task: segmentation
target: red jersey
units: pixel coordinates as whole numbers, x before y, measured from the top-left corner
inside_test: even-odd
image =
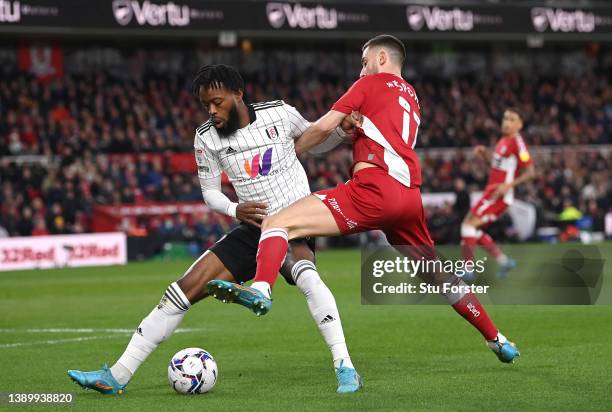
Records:
[[[361,161],[374,164],[386,170],[389,175],[408,187],[419,187],[421,183],[420,162],[414,149],[420,121],[420,109],[417,97],[413,87],[400,77],[386,72],[362,77],[354,83],[348,91],[332,106],[332,110],[348,114],[358,110],[363,116],[363,125],[356,133],[353,140],[353,165]]]
[[[492,159],[491,169],[487,185],[488,188],[504,183],[511,183],[518,175],[521,170],[528,166],[533,162],[523,139],[519,134],[515,136],[505,136],[500,139],[496,145]],[[507,203],[512,200],[513,192],[511,189],[504,198]]]
[[[519,134],[514,137],[510,136],[505,136],[500,139],[496,145],[492,159],[491,170],[488,181],[487,186],[493,185],[497,185],[501,183],[511,183],[518,175],[519,171],[532,164],[532,160],[525,143],[523,139]]]

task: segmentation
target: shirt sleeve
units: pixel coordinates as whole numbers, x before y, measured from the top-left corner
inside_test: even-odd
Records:
[[[534,163],[533,162],[532,158],[524,141],[522,137],[518,136],[516,139],[517,151],[517,155],[519,168],[524,168]]]
[[[220,213],[235,217],[237,204],[230,201],[221,191],[221,167],[217,155],[199,140],[199,136],[196,135],[194,147],[195,151],[196,164],[198,169],[198,176],[204,200],[207,205],[213,210]]]
[[[369,82],[368,76],[365,76],[356,81],[342,97],[332,106],[332,110],[338,111],[349,115],[352,111],[359,111],[365,100],[365,92],[368,86]]]
[[[199,178],[204,179],[209,179],[217,177],[221,175],[221,168],[218,157],[216,154],[205,145],[198,141],[198,136],[196,136],[194,148],[195,152],[195,157]]]
[[[345,132],[338,126],[325,140],[312,148],[308,152],[311,154],[319,154],[327,152],[333,149],[343,142],[347,136]]]
[[[221,192],[221,176],[216,176],[218,177],[206,179],[201,177],[199,178],[203,196],[205,202],[212,210],[232,217],[236,217],[236,210],[239,203],[232,202]]]
[[[300,137],[303,133],[311,124],[311,122],[305,119],[299,112],[296,108],[290,105],[286,104],[284,106],[287,112],[287,118],[289,126],[289,133],[291,138],[296,139]]]

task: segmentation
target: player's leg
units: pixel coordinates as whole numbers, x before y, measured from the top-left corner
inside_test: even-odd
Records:
[[[312,236],[334,236],[340,234],[340,230],[334,217],[328,208],[315,194],[303,198],[277,213],[266,218],[262,223],[261,234],[257,256],[257,266],[256,275],[252,287],[262,293],[266,298],[270,297],[271,290],[277,278],[281,266],[286,255],[289,239],[304,238]]]
[[[281,273],[289,283],[295,284],[304,295],[311,315],[331,353],[338,381],[338,393],[356,392],[361,386],[361,380],[352,363],[348,350],[339,313],[334,296],[325,283],[321,280],[314,263],[314,239],[298,240],[290,241],[286,258],[281,268]]]
[[[429,235],[423,210],[421,197],[418,189],[403,190],[402,199],[398,199],[398,203],[406,205],[405,212],[399,215],[394,224],[387,227],[384,231],[391,245],[403,245],[399,250],[406,254],[406,247],[410,247],[410,257],[417,258],[419,254],[423,255],[423,250],[430,255],[429,251],[433,249],[433,243]],[[511,362],[518,354],[518,349],[501,334],[474,293],[461,291],[461,293],[446,293],[445,297],[454,310],[476,328],[483,336],[491,348],[503,362]],[[440,285],[447,283],[458,286],[466,286],[465,282],[460,278],[454,275],[441,273],[421,273],[420,276],[426,281],[435,285]],[[415,210],[415,205],[419,205],[420,210]],[[428,259],[432,256],[423,256]]]
[[[190,306],[207,296],[206,284],[212,279],[235,280],[222,261],[213,253],[207,251],[188,269],[181,279],[171,284],[166,290],[160,302],[140,323],[123,353],[116,363],[110,368],[105,367],[101,370],[92,372],[84,372],[72,370],[67,373],[76,382],[84,387],[91,388],[103,393],[121,393],[138,368],[157,347],[161,343],[174,333]]]
[[[248,307],[258,316],[267,313],[271,307],[271,287],[275,281],[287,251],[288,240],[320,235],[325,236],[354,233],[380,227],[377,225],[385,215],[385,206],[392,201],[393,196],[381,189],[371,190],[372,185],[376,185],[381,178],[386,179],[387,174],[383,169],[375,170],[365,169],[369,172],[360,171],[354,174],[353,178],[345,184],[339,184],[336,188],[324,190],[303,198],[276,214],[268,217],[262,222],[262,231],[257,256],[256,276],[251,287],[219,284],[213,281],[209,288],[217,289],[216,294],[220,292],[232,299],[227,293],[227,289],[232,288],[235,301],[249,301]]]
[[[463,256],[464,260],[474,260],[474,250],[477,244],[482,246],[489,254],[495,258],[498,264],[498,277],[503,277],[516,266],[516,262],[503,253],[491,236],[482,230],[483,227],[496,220],[505,212],[507,205],[500,200],[492,202],[484,198],[468,213],[461,226],[462,248]],[[468,280],[472,280],[474,277],[473,273],[469,273],[464,277]]]
[[[332,236],[340,233],[338,226],[332,214],[319,198],[311,195],[301,199],[274,215],[266,217],[262,223],[256,258],[256,276],[251,287],[223,282],[210,282],[208,286],[209,292],[217,298],[226,302],[238,303],[250,309],[258,316],[265,314],[272,308],[271,290],[285,258],[288,248],[288,241],[295,238],[321,235]]]

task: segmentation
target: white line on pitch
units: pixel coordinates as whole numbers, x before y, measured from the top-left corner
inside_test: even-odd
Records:
[[[104,333],[130,333],[134,331],[134,329],[114,328],[99,329],[93,328],[34,328],[30,329],[0,329],[0,333],[97,333],[99,332]],[[180,328],[175,331],[181,333],[204,331],[204,328]]]
[[[28,342],[20,342],[0,344],[0,348],[8,348],[41,345],[50,345],[75,342],[104,339],[110,339],[129,335],[133,331],[127,329],[122,332],[117,332],[119,329],[114,329],[116,335],[106,336],[89,336],[63,339],[51,340]],[[185,333],[206,330],[203,328],[180,328],[175,331],[175,333]],[[105,331],[103,330],[95,330],[98,331]],[[4,331],[1,328],[0,331]],[[44,331],[48,330],[40,329]]]
[[[7,348],[27,346],[42,345],[51,345],[63,343],[85,341],[102,339],[115,338],[119,336],[117,335],[113,336],[97,336],[83,337],[63,339],[31,342],[20,342],[5,344],[0,344],[0,348]]]

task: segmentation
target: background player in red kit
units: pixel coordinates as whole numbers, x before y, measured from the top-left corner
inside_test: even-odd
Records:
[[[516,266],[516,262],[504,254],[491,237],[480,229],[497,220],[507,209],[512,202],[514,197],[513,189],[517,186],[534,178],[535,172],[532,159],[523,138],[519,133],[523,126],[523,117],[517,108],[507,108],[504,113],[501,128],[503,136],[496,145],[492,157],[484,146],[476,146],[475,153],[484,157],[491,165],[491,170],[486,188],[482,196],[465,218],[462,224],[461,229],[463,256],[465,260],[473,260],[475,246],[480,245],[492,255],[498,262],[498,277],[505,277],[508,272]],[[473,273],[467,273],[466,278],[473,278]]]
[[[258,315],[265,314],[271,307],[270,294],[287,250],[288,240],[311,236],[329,236],[381,229],[393,245],[405,245],[430,250],[434,247],[426,226],[420,191],[421,177],[419,161],[414,149],[420,121],[420,107],[415,91],[400,75],[405,56],[405,47],[396,37],[383,34],[370,40],[363,46],[361,78],[335,103],[330,111],[307,129],[296,143],[296,151],[302,152],[320,143],[355,110],[363,116],[361,127],[357,129],[353,138],[353,179],[332,189],[323,190],[301,199],[279,212],[264,219],[257,257],[257,273],[251,288],[222,281],[209,281],[209,291],[219,299],[239,303],[250,308]],[[476,297],[471,292],[447,297],[455,310],[480,331],[500,360],[511,363],[519,351],[499,332]],[[355,384],[360,385],[360,378],[355,372]],[[463,284],[462,280],[453,276],[455,283]]]

